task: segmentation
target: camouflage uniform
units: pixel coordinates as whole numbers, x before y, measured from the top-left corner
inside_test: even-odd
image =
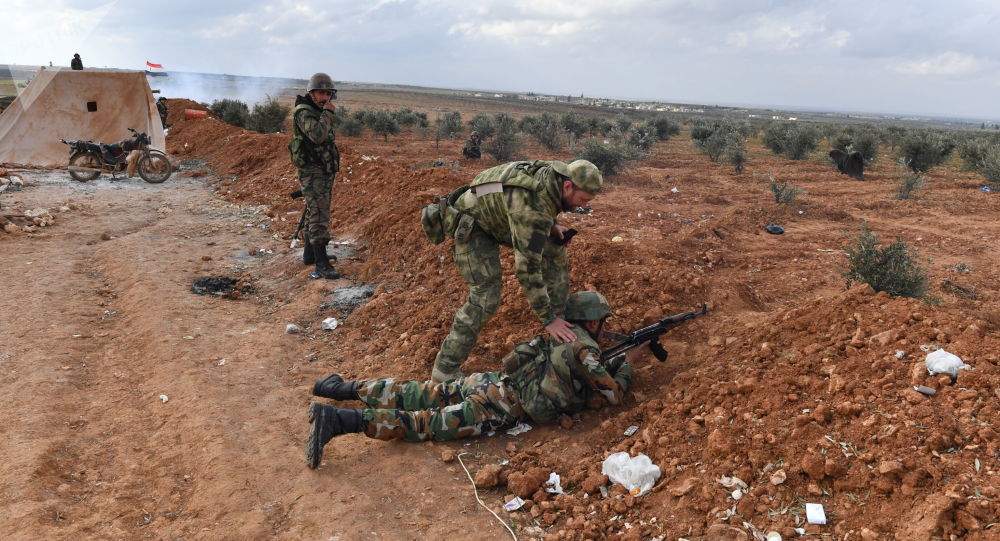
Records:
[[[547,161],[514,162],[487,169],[475,177],[469,190],[460,196],[453,206],[476,219],[475,224],[462,239],[456,231],[453,258],[457,269],[470,288],[469,296],[455,316],[452,327],[435,359],[435,373],[455,374],[475,345],[480,329],[499,309],[502,273],[499,252],[500,245],[513,247],[516,275],[530,306],[544,326],[561,316],[569,291],[568,261],[565,247],[555,243],[550,233],[556,217],[562,210],[563,177],[554,171]]]
[[[335,144],[334,124],[335,116],[332,111],[319,109],[308,95],[297,97],[294,116],[293,137],[291,146],[293,157],[293,164],[297,166],[299,179],[306,207],[306,234],[311,244],[326,246],[330,239],[329,232],[330,212],[335,173],[339,170],[339,152]],[[300,151],[294,145],[301,145]]]
[[[611,404],[619,404],[631,386],[632,370],[624,355],[618,356],[605,366],[601,364],[599,346],[581,326],[572,328],[579,339],[563,345],[538,337],[530,343],[521,344],[504,359],[511,371],[479,373],[445,383],[411,382],[402,383],[390,378],[360,382],[357,390],[358,398],[370,407],[361,411],[365,435],[376,439],[389,440],[401,438],[408,441],[447,440],[477,436],[485,432],[511,427],[521,420],[530,420],[539,423],[552,423],[561,414],[579,411],[585,408],[593,395],[598,394]]]

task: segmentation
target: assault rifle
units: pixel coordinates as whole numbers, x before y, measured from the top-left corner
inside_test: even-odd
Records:
[[[668,353],[659,342],[659,338],[669,330],[687,321],[701,316],[707,313],[707,304],[703,303],[701,310],[685,312],[664,318],[657,323],[648,326],[632,332],[624,339],[602,352],[601,361],[605,362],[627,351],[640,346],[646,342],[650,342],[650,348],[653,354],[659,361],[663,362],[668,358]]]

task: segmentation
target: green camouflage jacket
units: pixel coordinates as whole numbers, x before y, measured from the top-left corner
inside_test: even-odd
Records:
[[[473,216],[477,226],[501,244],[514,249],[516,275],[530,306],[545,325],[557,315],[550,313],[550,300],[542,275],[542,253],[556,217],[561,211],[562,189],[561,176],[554,172],[548,162],[539,160],[534,162],[512,162],[488,169],[478,174],[469,185],[473,186],[456,201],[455,207]]]
[[[560,414],[580,411],[586,407],[590,398],[596,394],[601,396],[612,405],[620,404],[625,394],[631,387],[632,367],[625,359],[625,354],[617,356],[605,365],[600,363],[600,348],[587,331],[578,325],[572,329],[578,337],[576,341],[564,344],[557,344],[550,340],[537,337],[532,342],[519,344],[504,359],[504,374],[509,377],[523,408],[532,420],[541,423],[554,422]]]
[[[335,116],[332,111],[319,109],[308,96],[297,96],[293,119],[293,134],[289,147],[292,157],[292,163],[297,167],[320,167],[327,173],[336,173],[339,169],[339,152],[335,144]]]

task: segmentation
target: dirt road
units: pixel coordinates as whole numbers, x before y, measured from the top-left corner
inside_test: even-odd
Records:
[[[0,268],[6,269],[0,304],[0,435],[5,441],[0,452],[0,526],[6,539],[430,539],[459,531],[476,531],[476,538],[503,538],[471,498],[469,481],[457,463],[447,465],[425,447],[371,443],[360,437],[330,445],[327,465],[314,472],[304,467],[305,414],[312,380],[331,369],[313,345],[328,340],[318,329],[317,305],[336,284],[310,280],[295,254],[259,225],[271,222],[255,208],[231,205],[215,198],[204,179],[173,178],[161,185],[103,179],[84,185],[69,182],[65,172],[25,171],[29,189],[5,196],[4,203],[26,208],[72,206],[41,234],[8,236],[0,248]],[[191,294],[190,283],[202,276],[260,275],[263,268],[271,278],[253,283],[260,293],[233,300]],[[295,322],[307,329],[305,335],[285,334],[285,324]],[[262,255],[247,255],[254,248],[266,250]]]

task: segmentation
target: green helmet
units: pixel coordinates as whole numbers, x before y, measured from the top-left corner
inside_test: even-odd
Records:
[[[608,302],[603,295],[595,291],[583,291],[572,294],[567,300],[565,308],[565,319],[579,321],[597,321],[609,316],[614,315]]]
[[[315,73],[309,80],[307,91],[318,90],[328,90],[332,92],[336,90],[332,78],[325,73],[319,72],[321,73]]]
[[[569,178],[576,187],[592,194],[596,194],[600,192],[603,184],[603,178],[601,173],[597,167],[592,163],[586,160],[579,159],[567,164],[555,161],[551,163],[554,170],[560,174]]]

